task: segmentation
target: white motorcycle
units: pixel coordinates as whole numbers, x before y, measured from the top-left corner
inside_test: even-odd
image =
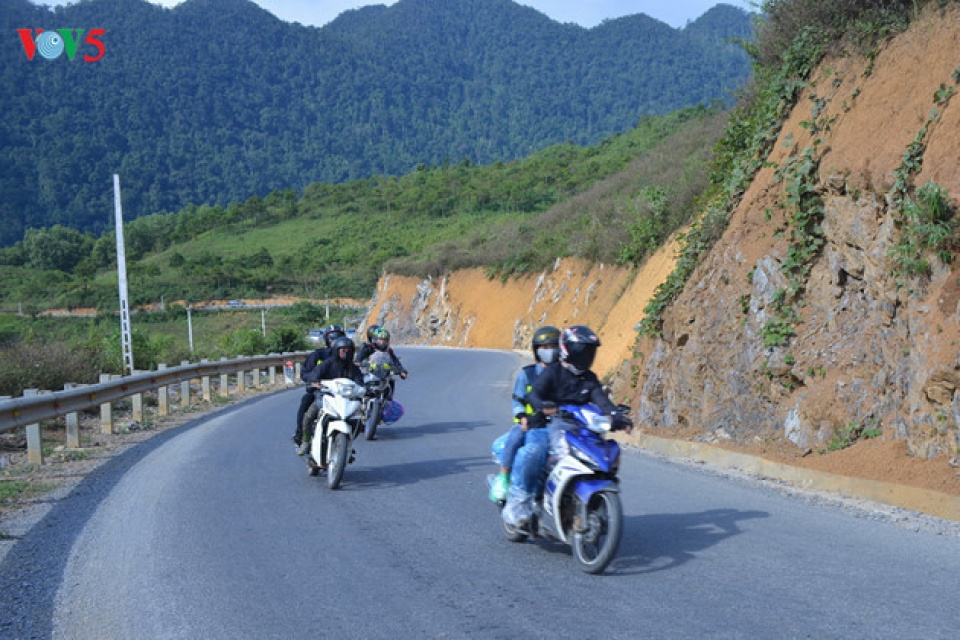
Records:
[[[364,387],[347,378],[339,378],[331,380],[322,380],[317,399],[304,416],[304,434],[313,433],[310,449],[306,458],[310,475],[315,476],[326,468],[328,487],[332,490],[339,488],[347,464],[353,462],[355,453],[351,445],[364,431],[363,411]]]

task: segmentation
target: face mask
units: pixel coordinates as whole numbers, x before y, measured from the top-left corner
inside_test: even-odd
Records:
[[[560,351],[556,348],[537,348],[537,355],[541,361],[545,364],[549,364],[553,362],[557,359],[558,351]]]

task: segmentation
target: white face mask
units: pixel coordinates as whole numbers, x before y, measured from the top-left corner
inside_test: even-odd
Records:
[[[558,355],[559,349],[557,348],[537,348],[537,355],[541,362],[545,364],[549,364],[556,361]]]

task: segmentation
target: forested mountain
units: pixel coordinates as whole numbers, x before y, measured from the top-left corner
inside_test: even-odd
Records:
[[[139,0],[87,0],[50,10],[23,0],[0,0],[0,168],[0,247],[21,239],[25,228],[61,225],[98,232],[112,225],[112,173],[121,174],[125,218],[181,209],[189,204],[225,204],[317,182],[335,183],[381,174],[406,175],[419,164],[480,163],[514,159],[561,141],[590,144],[636,125],[642,115],[667,113],[688,105],[728,98],[750,73],[748,57],[731,39],[750,37],[750,15],[737,8],[721,4],[680,30],[640,14],[606,22],[592,29],[557,22],[510,0],[408,0],[351,11],[321,29],[283,22],[247,0],[190,0],[170,10]],[[85,29],[72,60],[66,53],[49,61],[37,51],[30,60],[18,29],[66,29]],[[85,62],[99,52],[82,39],[101,28],[102,59]]]

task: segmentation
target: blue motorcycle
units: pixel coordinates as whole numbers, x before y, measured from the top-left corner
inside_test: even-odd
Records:
[[[515,542],[522,542],[533,536],[561,542],[570,546],[580,569],[592,575],[603,572],[616,555],[623,532],[623,517],[618,476],[621,448],[617,441],[606,439],[606,435],[614,430],[614,418],[601,413],[596,405],[562,405],[546,427],[550,437],[549,455],[541,491],[536,495],[530,518],[518,527],[501,518],[507,538]],[[629,408],[621,405],[618,410],[617,426],[629,426]]]

